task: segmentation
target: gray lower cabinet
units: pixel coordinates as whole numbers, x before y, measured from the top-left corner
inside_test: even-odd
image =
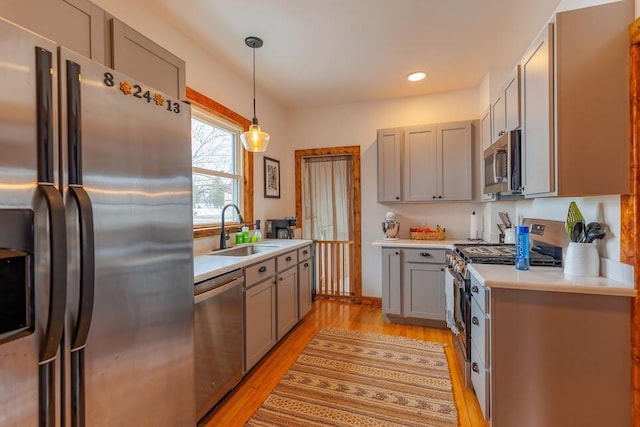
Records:
[[[471,343],[472,383],[483,413],[492,427],[562,427],[569,426],[592,427],[626,427],[631,425],[631,347],[630,343],[631,305],[628,297],[533,290],[484,287],[476,277],[471,277],[472,308]]]
[[[245,372],[252,368],[277,342],[276,329],[276,294],[275,281],[271,278],[245,291]]]
[[[474,277],[472,277],[471,292],[472,299],[471,306],[471,379],[480,407],[485,419],[490,420],[490,383],[491,378],[490,365],[490,311],[489,307],[490,295],[490,291],[479,283]]]
[[[397,248],[382,248],[382,255],[383,259],[382,264],[382,310],[384,314],[398,315],[402,315],[401,296],[401,249]]]
[[[298,314],[298,297],[297,268],[294,267],[278,274],[276,282],[277,306],[277,340],[281,339],[295,326],[299,319]]]
[[[445,266],[444,249],[382,248],[382,254],[382,310],[387,319],[393,321],[402,321],[406,319],[420,321],[445,321],[444,270]]]
[[[403,313],[405,317],[436,320],[445,320],[444,270],[444,249],[405,249],[402,276],[402,294]]]
[[[439,320],[445,320],[444,279],[444,267],[441,265],[425,263],[415,263],[409,262],[404,264],[403,279],[403,313],[405,317]]]
[[[245,326],[245,354],[244,373],[248,371],[277,343],[276,318],[276,297],[275,260],[271,259],[249,267],[245,269],[245,294],[244,298]]]
[[[309,246],[298,250],[298,258],[299,262],[298,267],[298,303],[299,319],[303,318],[311,309],[312,305],[312,290],[313,278],[312,276],[313,272],[311,254],[311,246]]]
[[[309,245],[263,261],[245,268],[244,272],[245,278],[244,303],[245,323],[245,342],[244,373],[248,372],[264,356],[297,324],[301,317],[311,309],[313,266],[312,247]]]

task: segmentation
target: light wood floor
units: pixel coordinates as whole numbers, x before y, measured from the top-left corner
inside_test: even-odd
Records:
[[[293,331],[244,378],[242,382],[203,419],[198,427],[242,426],[270,393],[309,342],[321,328],[330,326],[409,337],[448,344],[445,349],[452,375],[454,396],[458,410],[461,427],[487,427],[474,394],[464,386],[460,370],[455,360],[452,338],[452,334],[447,330],[394,324],[383,322],[380,308],[332,301],[315,301],[311,312],[305,317]]]

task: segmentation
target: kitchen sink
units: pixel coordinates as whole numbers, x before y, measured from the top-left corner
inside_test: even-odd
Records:
[[[271,251],[279,248],[279,246],[273,245],[257,245],[253,245],[241,246],[223,250],[217,251],[210,253],[210,255],[221,256],[226,256],[243,257],[253,255],[259,253]]]

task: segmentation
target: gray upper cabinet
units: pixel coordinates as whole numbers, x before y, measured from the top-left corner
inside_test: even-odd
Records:
[[[523,116],[522,139],[524,143],[524,171],[525,193],[529,195],[536,195],[555,191],[555,181],[553,141],[553,83],[552,79],[553,71],[553,25],[549,24],[537,37],[521,61],[522,77],[522,92]]]
[[[378,202],[412,202],[472,200],[472,124],[468,122],[462,122],[417,126],[400,129],[378,130]]]
[[[186,99],[186,93],[185,62],[165,49],[114,17],[107,17],[109,29],[111,33],[110,44],[111,63],[109,64],[112,68],[136,79],[177,99]]]
[[[167,94],[177,99],[186,99],[185,62],[168,51],[87,0],[1,0],[0,5],[0,16],[26,28],[95,61],[108,66]]]
[[[1,0],[0,5],[0,16],[43,36],[80,54],[101,63],[106,64],[105,43],[104,10],[86,0]]]
[[[404,130],[404,148],[403,179],[404,201],[422,201],[431,200],[437,197],[438,192],[437,171],[439,167],[437,153],[437,130],[435,125],[408,128]]]
[[[458,122],[437,126],[437,167],[437,192],[436,197],[445,201],[472,200],[472,126],[470,122]]]
[[[512,73],[503,90],[505,107],[505,113],[504,122],[506,131],[517,129],[521,123],[520,119],[521,115],[520,106],[520,85],[521,81],[520,76],[520,65],[517,65]]]
[[[402,180],[401,169],[402,147],[402,130],[398,128],[392,129],[377,130],[378,181],[378,202],[390,202],[401,201],[402,197]]]
[[[503,93],[502,93],[491,103],[492,137],[492,142],[496,140],[504,133],[505,125],[505,105]]]
[[[494,101],[491,106],[492,134],[492,142],[496,140],[508,131],[516,129],[520,126],[520,66],[518,65],[511,74],[505,85],[502,88],[499,95]]]
[[[484,169],[483,152],[492,144],[491,119],[491,108],[487,107],[480,120],[480,131],[479,131],[481,143],[480,142],[479,167],[480,174],[478,178],[479,186],[479,194],[481,194],[481,200],[486,201],[491,201],[496,200],[495,194],[484,194]]]
[[[630,164],[629,147],[630,121],[629,83],[629,45],[627,29],[634,16],[633,2],[621,1],[557,13],[554,23],[543,30],[521,61],[522,81],[522,136],[525,158],[524,192],[526,197],[553,196],[590,196],[612,194],[628,194],[630,190]],[[594,173],[594,167],[603,163],[603,158],[607,166],[607,174]]]

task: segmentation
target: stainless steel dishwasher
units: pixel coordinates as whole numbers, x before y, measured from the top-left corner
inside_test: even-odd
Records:
[[[242,270],[237,270],[196,284],[194,291],[195,312],[194,316],[195,358],[195,387],[197,419],[201,419],[219,400],[241,380],[243,361],[243,323],[244,319],[243,298],[244,275]]]

